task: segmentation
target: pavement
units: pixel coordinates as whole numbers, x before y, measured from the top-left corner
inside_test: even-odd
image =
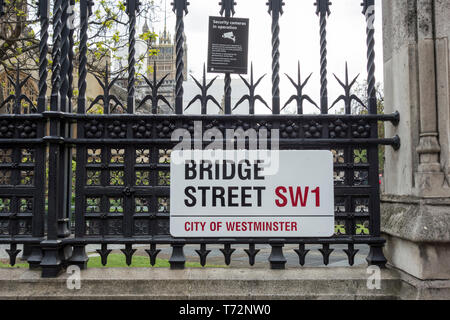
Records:
[[[411,293],[402,291],[402,279],[397,271],[386,269],[379,272],[380,285],[375,289],[368,280],[368,275],[364,267],[348,268],[344,267],[330,268],[289,268],[283,271],[266,269],[236,268],[187,268],[183,270],[170,270],[166,268],[89,268],[81,272],[78,276],[64,272],[58,278],[42,278],[39,270],[17,269],[0,269],[0,299],[58,299],[62,300],[79,299],[89,300],[102,299],[180,299],[204,300],[208,299],[253,299],[258,300],[277,299],[281,300],[298,299],[397,299]]]
[[[343,267],[348,266],[348,259],[343,249],[347,249],[347,245],[333,245],[329,246],[334,250],[330,257],[330,262],[328,266],[337,267]],[[248,257],[244,250],[249,247],[245,245],[236,245],[231,247],[236,249],[232,256],[231,268],[242,268],[249,267]],[[310,250],[306,257],[305,267],[326,267],[323,263],[323,259],[322,254],[317,250],[322,247],[318,245],[309,245],[305,248]],[[268,259],[270,255],[271,248],[267,245],[257,245],[256,248],[261,250],[256,256],[254,268],[267,268],[269,265]],[[218,250],[224,247],[220,245],[208,245],[207,249],[212,251],[208,256],[207,263],[211,265],[224,265],[224,255]],[[293,250],[298,248],[298,245],[285,245],[284,250],[284,254],[287,260],[286,267],[290,268],[299,267],[299,261],[298,256]],[[365,259],[369,252],[369,246],[365,245],[355,245],[355,249],[360,249],[355,257],[355,266],[361,266],[366,265]],[[185,255],[188,262],[199,262],[199,256],[195,251],[200,246],[185,245]],[[162,250],[158,257],[164,259],[169,259],[171,254],[171,248],[167,245],[162,245],[157,248]],[[133,248],[137,249],[135,255],[148,256],[144,250],[148,248],[148,245],[134,245]],[[100,245],[88,245],[87,250],[88,256],[93,257],[98,255],[95,250],[100,249]],[[0,260],[7,260],[8,256],[5,250],[10,247],[6,245],[0,245]],[[108,249],[112,249],[114,253],[121,253],[120,249],[124,249],[124,245],[108,245]],[[17,248],[22,249],[20,245]]]

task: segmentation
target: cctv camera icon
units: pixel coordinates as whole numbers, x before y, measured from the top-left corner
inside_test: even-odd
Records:
[[[236,38],[233,32],[226,32],[228,33],[224,33],[222,36],[222,38],[231,40],[232,41],[235,43],[236,42]]]

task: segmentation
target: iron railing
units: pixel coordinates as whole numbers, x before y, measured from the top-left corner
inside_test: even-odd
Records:
[[[370,245],[368,264],[384,266],[386,262],[382,249],[385,241],[380,235],[379,168],[378,147],[383,144],[399,148],[399,138],[378,138],[378,123],[390,120],[395,126],[399,120],[399,114],[377,115],[377,100],[375,92],[374,31],[371,25],[374,17],[374,0],[364,0],[363,13],[367,20],[367,59],[368,105],[350,92],[354,82],[349,82],[348,73],[344,82],[338,79],[345,93],[337,99],[345,102],[345,115],[330,115],[327,88],[327,57],[326,24],[331,4],[326,0],[317,0],[316,4],[320,25],[320,103],[315,102],[303,91],[310,77],[302,81],[299,67],[297,81],[290,79],[297,92],[286,103],[297,101],[297,115],[280,115],[283,108],[280,97],[280,21],[285,3],[281,0],[268,0],[269,13],[272,17],[272,102],[270,106],[254,91],[260,80],[255,82],[252,67],[249,81],[242,79],[250,91],[238,103],[249,100],[249,115],[234,115],[231,103],[231,77],[225,74],[224,115],[207,115],[207,103],[216,99],[207,94],[209,83],[197,81],[202,93],[194,98],[201,103],[201,115],[183,115],[183,93],[184,17],[188,12],[188,0],[173,0],[173,10],[176,15],[176,78],[174,115],[157,115],[159,101],[169,104],[164,96],[158,95],[159,79],[146,80],[152,93],[144,99],[151,102],[151,115],[135,115],[136,81],[135,77],[136,15],[139,8],[137,0],[127,0],[127,12],[129,19],[129,58],[126,114],[111,114],[112,102],[121,103],[109,90],[111,85],[107,69],[105,80],[100,80],[105,92],[96,101],[103,100],[104,115],[87,114],[86,90],[87,86],[87,33],[93,0],[80,0],[80,27],[78,96],[76,113],[72,113],[73,32],[67,28],[67,6],[75,1],[54,0],[53,19],[51,98],[46,100],[48,74],[49,0],[39,0],[39,14],[41,26],[39,53],[39,99],[34,113],[24,114],[21,110],[21,101],[28,98],[20,93],[22,84],[19,73],[16,79],[8,78],[17,90],[6,100],[14,105],[12,114],[0,114],[0,244],[9,244],[10,263],[14,264],[19,251],[16,245],[24,243],[24,256],[32,268],[41,267],[43,277],[54,277],[70,263],[85,268],[88,260],[85,248],[87,244],[102,245],[98,251],[105,265],[110,252],[108,244],[121,244],[129,265],[135,252],[133,245],[146,243],[151,265],[155,263],[159,244],[172,245],[170,264],[174,270],[185,267],[184,246],[188,244],[200,245],[199,254],[201,264],[205,265],[209,251],[207,245],[221,243],[226,265],[230,263],[234,250],[233,245],[246,244],[250,264],[254,265],[258,244],[270,244],[272,249],[269,261],[272,268],[284,268],[286,261],[283,251],[283,244],[298,244],[299,264],[304,265],[308,244],[320,244],[324,265],[328,264],[334,245],[345,244],[349,263],[353,266],[358,244]],[[280,129],[280,149],[324,149],[333,151],[335,159],[335,193],[336,235],[330,238],[273,239],[269,238],[175,239],[169,234],[170,193],[170,151],[176,142],[171,141],[171,133],[178,128],[193,130],[195,121],[201,121],[203,130],[216,128],[224,133],[226,129]],[[76,161],[74,232],[70,232],[73,154]],[[236,3],[232,0],[221,0],[220,15],[234,16]],[[255,115],[255,104],[258,100],[272,110],[272,115]],[[318,115],[305,115],[303,101],[309,101],[322,112]],[[353,100],[368,109],[366,115],[352,115],[351,104]],[[48,204],[44,194],[48,185]],[[70,129],[76,125],[76,135]]]

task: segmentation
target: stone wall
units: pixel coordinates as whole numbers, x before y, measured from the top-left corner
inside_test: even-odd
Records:
[[[450,35],[450,1],[446,0],[435,0],[435,21],[436,45],[437,99],[439,126],[439,136],[441,148],[441,164],[446,175],[447,183],[450,181],[450,98],[450,66],[449,62],[450,52],[450,47],[449,43]]]
[[[383,0],[384,75],[386,112],[400,111],[401,119],[398,127],[387,125],[386,132],[388,136],[399,135],[401,139],[401,148],[397,152],[389,147],[386,151],[385,176],[385,185],[381,208],[382,220],[382,230],[388,241],[385,252],[390,264],[420,279],[450,279],[450,119],[450,70],[449,66],[450,4],[449,0]]]

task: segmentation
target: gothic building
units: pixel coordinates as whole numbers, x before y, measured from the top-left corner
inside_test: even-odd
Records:
[[[157,81],[158,81],[168,74],[161,88],[159,93],[165,96],[169,103],[174,109],[175,101],[176,71],[176,49],[175,40],[173,40],[165,25],[164,30],[160,35],[156,41],[149,40],[147,44],[149,50],[156,50],[157,55],[149,55],[147,63],[150,68],[148,68],[148,78],[153,81],[154,73],[155,71]],[[183,73],[184,81],[187,81],[187,46],[185,40],[184,51],[184,68]],[[168,108],[164,102],[160,101],[158,106],[159,108],[158,113],[172,113],[173,111],[169,108]],[[145,23],[143,31],[144,33],[149,31],[148,25]]]

